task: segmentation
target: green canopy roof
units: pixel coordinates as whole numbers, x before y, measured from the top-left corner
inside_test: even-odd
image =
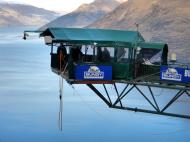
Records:
[[[72,42],[81,43],[91,43],[91,44],[95,42],[98,44],[110,44],[112,45],[113,43],[119,45],[117,44],[125,45],[128,43],[133,44],[139,42],[143,42],[144,40],[144,39],[139,32],[135,31],[116,30],[104,29],[92,29],[74,28],[48,28],[48,29],[41,33],[40,36],[50,36],[53,38],[53,42]]]
[[[142,42],[137,45],[141,47],[141,48],[145,48],[158,49],[162,49],[165,48],[163,47],[168,48],[168,47],[166,43],[161,43],[147,42]]]
[[[131,47],[133,48],[138,46],[142,48],[160,49],[167,48],[167,44],[163,43],[146,42],[140,33],[136,31],[117,30],[105,29],[94,29],[74,28],[49,28],[39,34],[42,37],[47,36],[51,36],[54,43],[66,42],[72,44],[93,44],[95,43],[100,46],[115,46],[120,47],[118,46],[125,47]]]

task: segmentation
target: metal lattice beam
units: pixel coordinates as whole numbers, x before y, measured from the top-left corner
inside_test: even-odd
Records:
[[[107,96],[107,98],[102,94],[91,84],[87,84],[87,86],[97,94],[110,108],[114,108],[118,109],[127,110],[131,111],[148,113],[152,114],[156,114],[161,115],[174,117],[185,118],[190,119],[190,115],[185,115],[174,113],[169,113],[165,111],[173,104],[184,94],[190,96],[189,92],[183,88],[182,90],[178,89],[178,91],[175,95],[163,108],[164,109],[160,109],[158,102],[155,97],[154,93],[151,88],[151,86],[147,85],[149,91],[152,98],[153,102],[151,101],[143,91],[143,90],[139,88],[136,84],[127,84],[120,94],[119,93],[117,86],[114,83],[114,87],[116,92],[116,99],[113,104],[111,99],[106,87],[104,83],[103,86]],[[139,108],[135,107],[133,108],[124,106],[124,103],[120,102],[134,89],[136,89],[143,97],[154,109],[155,110]],[[120,103],[120,105],[119,106],[116,104]]]

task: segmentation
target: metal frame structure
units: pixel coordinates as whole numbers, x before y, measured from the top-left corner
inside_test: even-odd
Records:
[[[188,92],[190,89],[185,87],[179,88],[181,87],[172,88],[172,87],[169,89],[173,89],[177,90],[177,92],[174,97],[170,99],[168,103],[163,107],[159,106],[158,102],[155,97],[155,95],[152,89],[152,87],[162,88],[166,88],[159,85],[151,85],[153,86],[146,84],[125,84],[125,86],[123,90],[119,93],[116,83],[113,84],[116,94],[116,100],[111,99],[110,94],[109,94],[105,84],[103,84],[103,87],[106,95],[104,95],[92,84],[86,84],[94,93],[106,103],[108,107],[117,109],[126,110],[137,112],[140,112],[154,114],[168,116],[182,118],[190,119],[190,114],[185,115],[174,113],[167,112],[167,111],[182,95],[186,95],[189,97],[190,97],[190,93]],[[126,105],[122,102],[130,93],[130,92],[135,89],[136,89],[143,98],[149,103],[152,108],[148,109],[145,109],[136,107],[132,107],[124,106]],[[147,94],[142,91],[145,90],[138,87],[140,86],[145,86],[148,88],[151,98],[151,100],[147,95]]]
[[[30,35],[26,34],[32,32],[36,33],[40,33],[40,37],[44,37],[45,44],[51,46],[51,68],[53,72],[60,76],[59,81],[60,89],[60,93],[59,97],[60,101],[59,122],[59,128],[62,132],[63,91],[63,78],[70,84],[86,84],[108,107],[117,109],[161,115],[182,118],[190,119],[190,114],[184,115],[175,113],[171,113],[167,111],[182,95],[186,95],[190,98],[190,84],[188,83],[167,82],[167,81],[160,80],[159,76],[160,72],[160,65],[168,65],[167,61],[168,51],[168,45],[164,43],[154,43],[146,42],[138,31],[138,24],[136,24],[137,28],[137,31],[123,31],[119,30],[99,29],[92,29],[70,28],[49,28],[44,31],[24,31],[23,39],[25,40]],[[113,72],[112,79],[108,80],[85,80],[77,79],[73,74],[76,63],[73,62],[72,56],[71,48],[80,45],[78,46],[82,48],[85,44],[85,62],[81,58],[80,60],[79,65],[84,65],[80,63],[82,60],[85,65],[89,66],[93,65],[108,65],[113,67]],[[135,88],[141,96],[147,101],[151,108],[130,107],[124,103],[124,99],[128,99],[127,97]],[[164,106],[160,106],[153,90],[152,89],[153,87],[162,88],[173,89],[178,90],[174,97],[169,100]],[[159,64],[142,64],[143,56],[139,58],[138,57],[137,53],[143,50],[148,49],[147,53],[149,54],[150,50],[159,50],[161,53]],[[105,48],[111,47],[114,48],[114,54],[113,61],[110,60],[111,58],[107,61],[102,62],[99,58],[95,59],[95,48],[101,50],[102,47]],[[117,54],[119,51],[119,49],[128,49],[128,56],[124,62],[118,62]],[[66,46],[72,47],[69,48],[69,52],[67,55],[67,50],[64,55],[66,63],[62,60],[62,58],[64,51],[55,53],[53,51],[54,46],[58,47],[62,46],[66,49]],[[92,58],[89,63],[87,59],[88,55],[87,56],[87,45],[91,45],[93,48],[93,53]],[[106,84],[112,84],[114,88],[115,92],[115,98],[112,97],[107,89]],[[105,92],[104,96],[93,84],[102,84]],[[117,83],[121,83],[125,85],[124,89],[120,92],[116,84]],[[143,86],[148,88],[149,94],[150,96],[142,89],[138,86]],[[147,56],[148,60],[150,58]],[[68,58],[66,61],[66,56]],[[123,53],[125,52],[121,50]],[[102,55],[102,53],[98,55]],[[104,52],[104,56],[106,55]]]

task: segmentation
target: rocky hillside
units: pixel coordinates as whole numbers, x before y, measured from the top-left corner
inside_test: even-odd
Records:
[[[42,29],[44,29],[48,27],[84,27],[96,21],[96,20],[101,18],[114,9],[120,4],[118,1],[114,0],[95,0],[95,1],[89,4],[84,4],[79,7],[79,8],[72,12],[68,14],[62,16],[49,23],[41,28]]]
[[[179,59],[184,62],[190,62],[190,8],[190,1],[188,0],[134,0],[130,0],[122,4],[113,11],[101,19],[90,25],[89,27],[104,28],[123,29],[136,30],[135,23],[139,23],[139,30],[147,40],[154,41],[160,41],[167,42],[169,45],[170,52],[177,52]]]
[[[58,16],[58,14],[54,12],[43,9],[28,5],[19,4],[1,3],[0,4],[0,27],[9,26],[41,26],[54,19]]]

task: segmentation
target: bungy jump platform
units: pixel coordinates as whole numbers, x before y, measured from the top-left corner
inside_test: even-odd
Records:
[[[45,41],[45,44],[51,47],[51,65],[52,71],[64,79],[70,84],[86,84],[108,107],[117,109],[148,113],[190,119],[190,114],[179,114],[175,112],[168,112],[169,108],[176,103],[179,98],[185,95],[190,97],[190,69],[188,64],[180,64],[176,62],[175,54],[173,55],[172,62],[168,62],[168,45],[165,43],[160,43],[146,42],[142,36],[138,31],[132,31],[101,29],[62,28],[49,28],[43,31],[24,31],[24,40],[28,37],[30,32],[36,32],[40,34],[40,37],[44,37]],[[145,109],[138,107],[129,107],[125,102],[128,96],[134,89],[146,100],[150,107]],[[160,106],[155,94],[154,88],[158,88],[176,90],[176,94],[164,105]],[[104,95],[94,84],[101,84],[105,92]],[[115,91],[110,94],[107,85],[112,84]],[[122,84],[125,86],[122,90],[118,88],[118,84]],[[60,82],[60,89],[63,84],[63,80],[62,79]],[[114,99],[110,95],[115,95]],[[59,93],[62,94],[62,88]],[[60,95],[60,99],[62,99],[62,95]]]

